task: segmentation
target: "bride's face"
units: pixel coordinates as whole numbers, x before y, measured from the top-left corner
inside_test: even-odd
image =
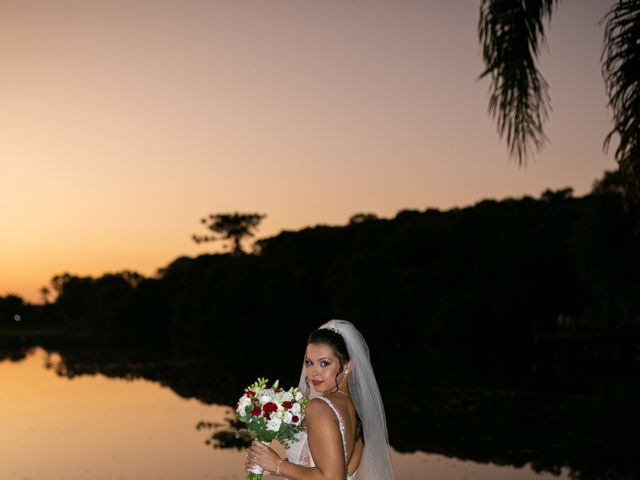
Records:
[[[307,379],[317,393],[323,394],[336,390],[336,380],[338,385],[341,385],[345,379],[344,369],[340,374],[340,365],[338,357],[334,354],[332,349],[329,345],[323,344],[308,344],[305,355],[305,364]],[[345,364],[345,369],[348,368]]]

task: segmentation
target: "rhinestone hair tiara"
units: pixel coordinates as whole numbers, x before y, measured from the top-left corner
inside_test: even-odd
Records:
[[[325,329],[333,331],[335,333],[339,334],[341,337],[342,335],[341,333],[337,328],[333,327],[323,327],[323,329]]]

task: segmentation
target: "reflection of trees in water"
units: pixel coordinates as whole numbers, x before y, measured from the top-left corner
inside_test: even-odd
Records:
[[[530,365],[514,356],[507,362],[499,355],[492,359],[459,350],[447,352],[425,348],[418,356],[404,352],[387,352],[408,367],[398,371],[396,362],[388,364],[378,362],[376,368],[385,402],[392,445],[399,452],[423,451],[468,460],[520,467],[530,464],[535,471],[557,473],[564,467],[570,468],[572,478],[580,480],[639,478],[635,460],[640,457],[640,415],[637,373],[618,379],[617,387],[610,378],[606,389],[564,391],[550,388],[555,384],[544,384],[545,391],[534,391],[537,386],[526,382],[532,377],[523,374]],[[299,371],[295,361],[283,376],[279,359],[260,359],[258,366],[254,357],[235,354],[233,346],[222,349],[196,339],[177,341],[156,340],[119,336],[54,336],[35,338],[16,335],[0,338],[0,359],[22,360],[35,345],[60,355],[49,355],[48,367],[65,377],[100,374],[110,377],[130,379],[143,378],[169,387],[184,398],[196,398],[205,403],[233,405],[245,386],[258,374],[281,378],[286,384],[294,382]],[[209,435],[202,439],[215,448],[244,448],[246,440],[235,438],[236,425],[231,413],[223,425],[204,420],[195,427]],[[592,371],[592,383],[603,386],[602,379],[595,376]]]
[[[200,421],[196,426],[196,430],[202,430],[211,431],[209,438],[205,439],[205,444],[210,445],[216,449],[227,449],[234,448],[241,450],[249,447],[252,441],[252,437],[245,433],[240,433],[240,430],[244,425],[233,417],[229,417],[225,419],[225,423]]]
[[[607,468],[614,468],[618,473],[635,471],[639,444],[637,438],[639,413],[637,405],[630,399],[625,402],[613,401],[605,396],[562,395],[547,393],[443,389],[431,389],[424,392],[424,403],[419,409],[422,415],[424,433],[418,445],[421,450],[455,456],[462,459],[521,467],[529,463],[538,472],[559,473],[563,466],[569,467],[579,478],[599,478],[591,474]],[[416,427],[408,438],[420,438]]]
[[[522,468],[528,466],[536,472],[560,475],[565,467],[569,469],[570,478],[578,480],[629,480],[638,478],[637,458],[640,453],[637,435],[640,417],[637,405],[631,402],[624,405],[608,405],[605,399],[592,397],[475,390],[437,389],[428,388],[420,392],[419,401],[406,401],[416,396],[417,392],[400,400],[404,407],[400,412],[396,410],[389,411],[388,422],[396,434],[392,446],[399,451],[423,451],[470,461]],[[227,418],[227,425],[199,423],[198,430],[207,428],[214,431],[205,442],[217,448],[244,448],[250,440],[234,438],[238,423]]]

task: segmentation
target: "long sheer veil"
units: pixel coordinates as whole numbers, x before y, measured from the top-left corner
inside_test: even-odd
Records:
[[[354,405],[362,423],[365,442],[364,451],[357,472],[357,480],[394,480],[394,475],[390,455],[388,437],[384,407],[377,383],[370,360],[369,349],[362,335],[350,322],[342,320],[332,320],[318,327],[336,330],[344,339],[350,358],[351,366],[348,378],[349,389]],[[303,363],[299,384],[299,389],[303,392],[307,389],[305,368]],[[309,393],[310,399],[319,396],[312,388]]]

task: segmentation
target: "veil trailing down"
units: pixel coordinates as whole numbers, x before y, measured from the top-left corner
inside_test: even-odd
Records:
[[[354,406],[362,423],[362,429],[364,437],[364,450],[356,474],[357,480],[394,480],[394,475],[390,455],[387,429],[383,403],[370,360],[369,350],[363,337],[360,333],[350,322],[342,320],[331,320],[318,328],[332,330],[342,336],[348,351],[351,367],[348,377],[348,385]],[[287,452],[290,461],[299,465],[313,466],[313,462],[308,445],[306,432],[302,432],[290,445]],[[300,391],[304,392],[308,390],[304,361],[299,382]],[[321,396],[311,388],[307,393],[310,399]]]

